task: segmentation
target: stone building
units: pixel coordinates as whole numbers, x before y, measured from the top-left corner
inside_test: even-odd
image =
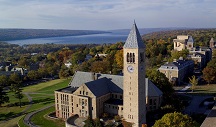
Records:
[[[192,36],[186,35],[179,35],[178,34],[177,39],[173,39],[174,45],[174,50],[180,51],[184,49],[188,49],[189,50],[193,49],[194,44],[194,40],[193,40]]]
[[[161,66],[158,70],[162,73],[164,73],[171,83],[172,82],[177,83],[177,85],[179,85],[183,82],[185,78],[193,74],[194,66],[194,62],[191,60],[184,60],[181,59],[177,60],[173,60],[175,61],[168,63],[170,62],[168,62]]]
[[[196,66],[196,67],[200,67],[197,69],[201,69],[204,68],[211,59],[212,57],[212,52],[211,45],[212,47],[214,43],[212,42],[214,41],[213,38],[210,40],[210,48],[208,47],[194,47],[194,41],[192,36],[184,35],[179,35],[178,34],[177,39],[173,39],[174,45],[174,50],[181,51],[185,49],[189,50],[189,53],[188,58],[194,61]]]
[[[216,44],[216,41],[215,43],[214,38],[211,38],[210,42],[208,43],[210,44],[209,47],[211,48],[215,48]]]
[[[124,46],[124,67],[123,71],[125,76],[118,75],[102,74],[98,73],[84,72],[77,71],[73,77],[68,87],[61,89],[55,91],[55,101],[56,115],[57,117],[66,119],[70,116],[77,114],[81,117],[86,117],[90,115],[94,118],[101,117],[103,113],[107,113],[111,115],[118,115],[124,118],[128,122],[132,122],[134,127],[140,127],[146,123],[146,110],[149,111],[158,109],[160,107],[162,100],[162,92],[149,80],[145,76],[145,68],[144,64],[145,60],[145,46],[142,40],[138,30],[136,24],[134,23],[127,40]]]

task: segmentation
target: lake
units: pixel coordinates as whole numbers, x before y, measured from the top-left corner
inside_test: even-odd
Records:
[[[109,43],[124,42],[126,41],[128,34],[122,33],[123,34],[111,33],[106,33],[104,34],[97,34],[87,35],[73,36],[57,37],[41,38],[31,39],[19,40],[7,41],[8,43],[21,45],[30,44],[43,44],[47,43],[60,44],[98,44]]]

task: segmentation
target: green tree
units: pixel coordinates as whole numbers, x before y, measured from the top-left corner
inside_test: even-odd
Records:
[[[70,76],[70,72],[69,68],[65,67],[67,66],[62,66],[61,70],[60,68],[59,77],[62,78],[66,78]]]
[[[103,125],[100,120],[99,118],[96,118],[94,122],[95,123],[95,127],[103,127]]]
[[[9,98],[6,91],[4,90],[3,86],[0,86],[0,106],[1,108],[2,104],[9,102]]]
[[[39,71],[32,70],[30,71],[29,71],[27,75],[29,79],[34,80],[41,78],[40,77],[39,73],[37,72]]]
[[[146,72],[146,76],[162,91],[164,95],[171,95],[174,91],[174,89],[172,87],[171,83],[170,83],[168,78],[162,73],[154,69],[148,69]]]
[[[173,113],[169,113],[164,115],[161,119],[157,120],[153,126],[154,127],[199,127],[198,123],[197,122],[192,120],[192,118],[187,115],[183,115],[182,113],[175,112]]]
[[[14,93],[14,97],[18,99],[19,99],[19,105],[21,108],[21,99],[24,97],[22,93],[22,89],[20,84],[12,84],[11,87],[11,89]]]
[[[189,81],[191,85],[192,92],[193,92],[195,88],[198,83],[198,79],[195,79],[197,78],[193,75],[190,79],[189,77]]]
[[[11,84],[20,84],[22,81],[19,75],[15,73],[14,73],[10,75],[9,80]]]
[[[8,77],[4,75],[1,75],[0,78],[0,86],[4,87],[8,85],[9,84],[8,79]]]
[[[92,118],[93,117],[88,116],[87,120],[85,120],[85,124],[84,127],[95,127],[94,122]]]

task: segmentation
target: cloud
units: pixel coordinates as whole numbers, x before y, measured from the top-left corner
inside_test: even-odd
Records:
[[[18,0],[20,1],[12,0],[0,0],[0,20],[1,22],[0,27],[25,27],[30,28],[34,27],[45,28],[55,28],[84,29],[102,29],[123,28],[127,28],[133,21],[135,18],[137,22],[141,22],[142,27],[166,27],[170,25],[175,26],[192,25],[192,27],[199,27],[202,23],[198,24],[192,20],[200,20],[200,22],[205,23],[205,19],[209,19],[207,23],[212,26],[216,27],[212,21],[216,20],[214,15],[216,11],[214,6],[216,2],[213,0],[155,0],[152,1],[148,0],[111,0],[107,1],[97,0],[53,0]]]

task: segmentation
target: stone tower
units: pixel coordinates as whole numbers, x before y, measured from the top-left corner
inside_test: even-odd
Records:
[[[135,23],[134,23],[123,48],[124,52],[123,51],[124,57],[124,67],[123,71],[124,75],[123,82],[123,86],[124,90],[123,95],[123,105],[124,107],[123,114],[125,121],[132,123],[134,127],[141,127],[143,123],[144,125],[146,122],[146,110],[145,89],[145,46]]]
[[[214,48],[215,45],[214,38],[211,38],[210,43],[209,41],[210,45],[210,48]]]
[[[192,37],[193,36],[189,36],[188,38],[187,45],[188,46],[186,46],[188,50],[192,50],[193,48],[194,41]]]

